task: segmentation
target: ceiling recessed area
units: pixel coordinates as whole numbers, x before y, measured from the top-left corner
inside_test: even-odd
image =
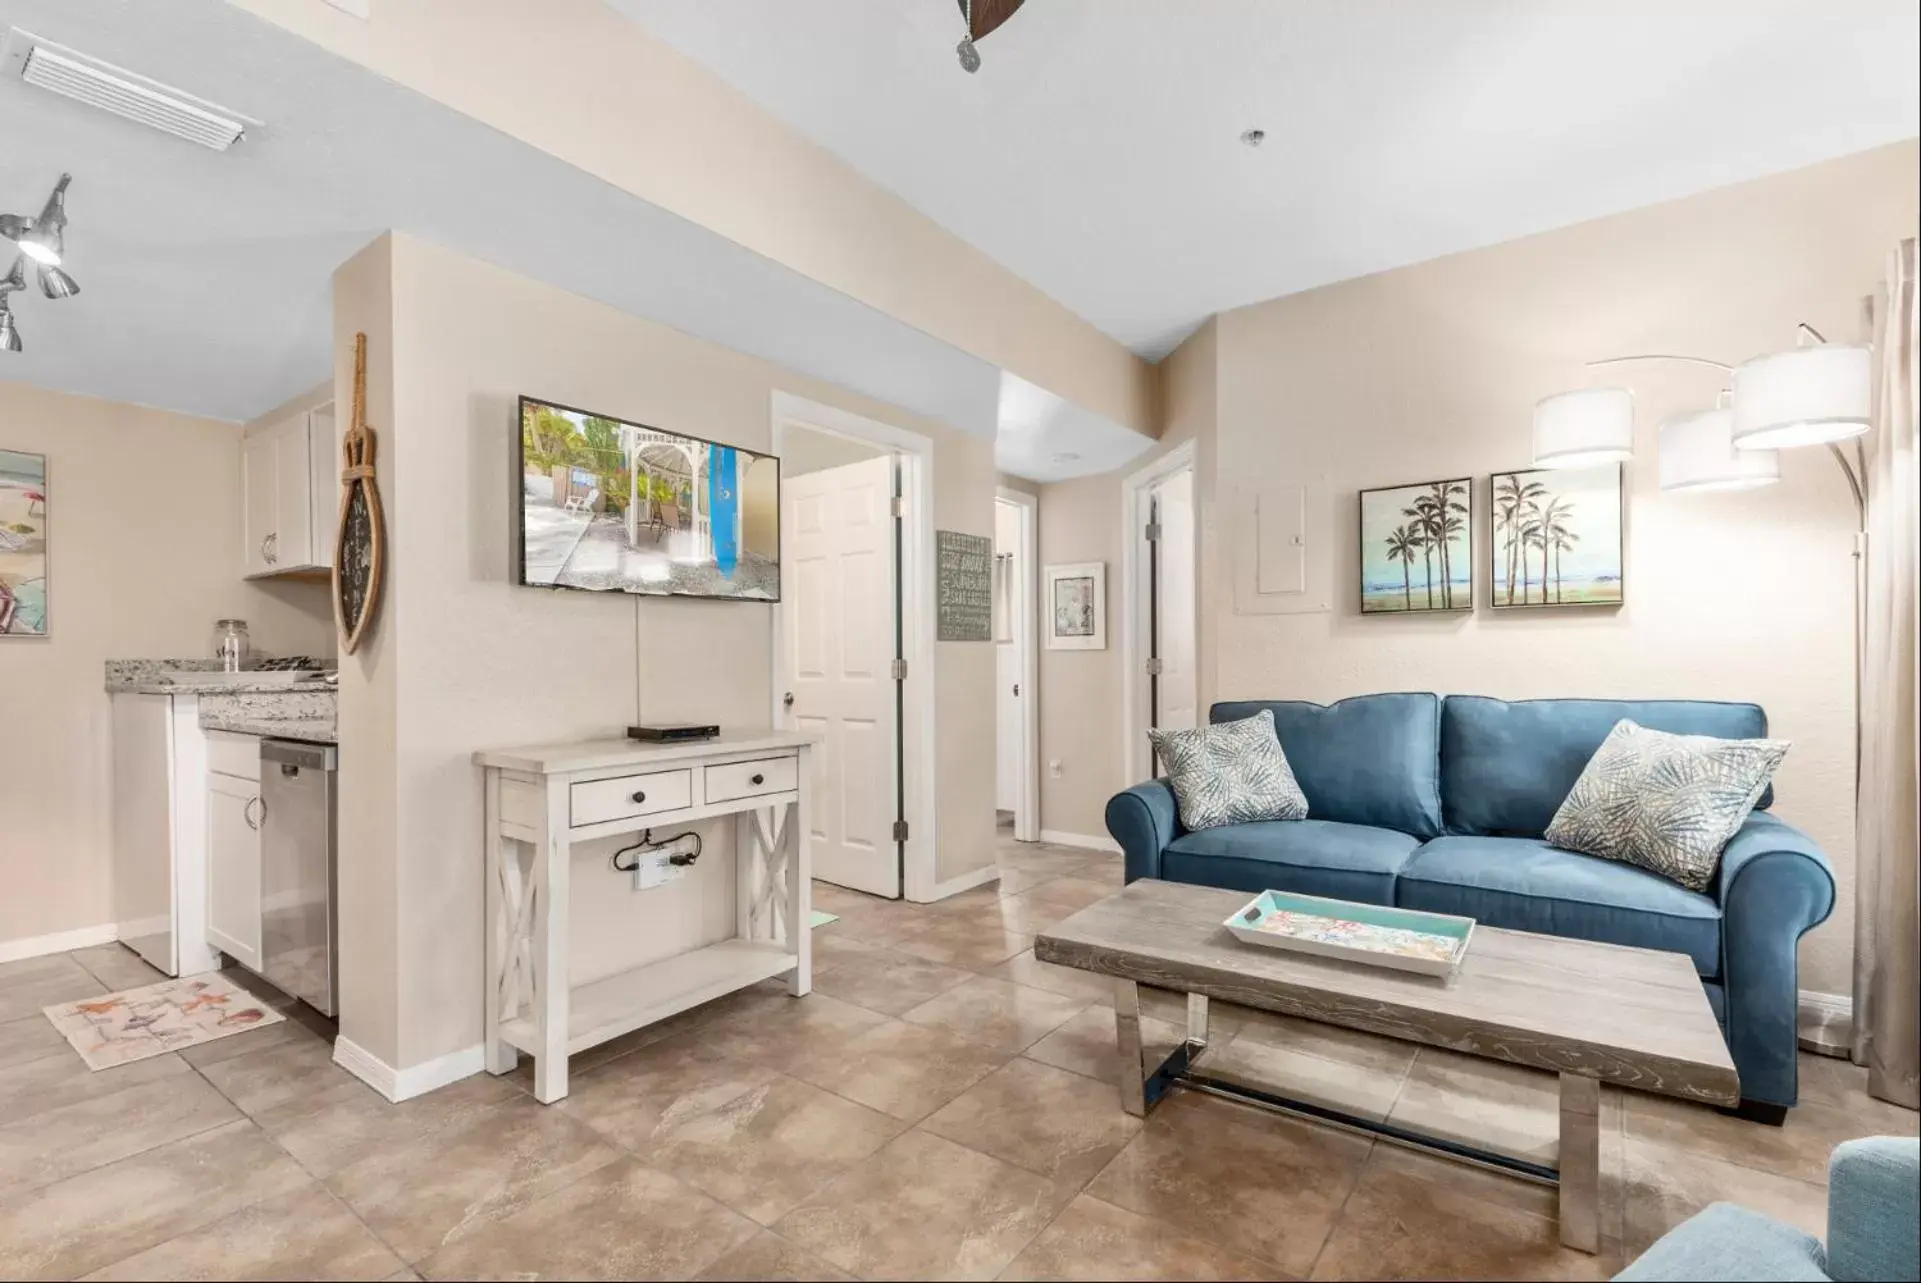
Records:
[[[1142,355],[1158,360],[1212,313],[1332,282],[1690,194],[1914,136],[1921,107],[1914,0],[1745,0],[1744,4],[1593,0],[1206,0],[1036,0],[995,33],[976,76],[954,67],[951,0],[611,0],[618,8],[809,137]],[[1266,132],[1253,156],[1241,139],[1250,127]]]
[[[327,378],[332,370],[331,273],[380,232],[393,228],[977,435],[997,434],[1002,378],[998,368],[223,2],[158,6],[125,0],[15,0],[6,20],[56,44],[142,75],[164,70],[167,85],[269,126],[218,152],[27,83],[17,71],[0,77],[0,118],[8,122],[8,147],[0,168],[0,208],[36,208],[60,173],[69,171],[67,262],[85,292],[21,315],[26,350],[0,354],[0,377],[91,396],[238,421],[258,416]],[[1058,414],[1051,441],[1078,434],[1145,449],[1147,439],[1085,411]],[[536,207],[543,235],[524,235]]]

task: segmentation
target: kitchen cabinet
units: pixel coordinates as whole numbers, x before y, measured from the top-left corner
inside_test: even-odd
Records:
[[[167,975],[180,976],[211,970],[217,965],[205,925],[209,734],[199,727],[198,696],[189,691],[171,694],[118,691],[111,696],[113,775],[112,809],[112,904],[117,938]]]
[[[206,937],[209,944],[255,972],[262,968],[261,895],[261,825],[265,816],[258,779],[215,771],[207,775],[207,894]],[[250,741],[257,773],[257,741]]]
[[[335,483],[333,407],[329,405],[254,429],[242,441],[244,575],[252,577],[326,569],[331,565]]]

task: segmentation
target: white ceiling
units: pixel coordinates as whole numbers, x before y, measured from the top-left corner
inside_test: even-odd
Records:
[[[970,78],[955,63],[961,23],[954,0],[611,0],[618,7],[860,170],[1141,354],[1156,360],[1217,311],[1866,149],[1917,133],[1917,4],[1904,0],[1035,0],[980,45],[984,68]],[[1237,141],[1252,126],[1268,135],[1257,151]]]
[[[12,299],[27,350],[0,356],[0,379],[231,420],[251,419],[324,380],[331,370],[331,272],[382,230],[392,227],[983,436],[997,432],[1002,372],[984,362],[217,0],[7,0],[0,22],[133,69],[265,122],[228,153],[209,152],[1,76],[0,209],[35,213],[62,169],[76,175],[68,195],[67,264],[83,293],[57,303],[25,290]],[[1089,455],[1146,448],[1147,439],[1084,412],[1066,426]]]

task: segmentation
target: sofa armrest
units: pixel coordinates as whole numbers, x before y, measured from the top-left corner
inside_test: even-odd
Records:
[[[1105,811],[1105,822],[1110,833],[1120,845],[1124,853],[1125,879],[1128,883],[1145,878],[1159,878],[1162,850],[1184,831],[1180,824],[1176,799],[1169,782],[1163,778],[1135,786],[1111,797]]]
[[[1917,1203],[1921,1201],[1921,1139],[1897,1137],[1872,1137],[1841,1143],[1830,1157],[1827,1258],[1831,1277],[1851,1283],[1867,1283],[1878,1280],[1914,1280],[1921,1271],[1921,1227],[1917,1221]]]
[[[1807,834],[1766,811],[1753,811],[1723,850],[1715,894],[1725,909],[1737,884],[1751,873],[1777,865],[1786,876],[1805,881],[1813,915],[1809,928],[1824,920],[1833,907],[1834,877],[1829,858]],[[1770,861],[1771,856],[1784,856],[1784,860]]]
[[[1721,983],[1724,989],[1725,1034],[1741,1078],[1743,1100],[1789,1107],[1795,1103],[1798,996],[1798,940],[1828,917],[1835,903],[1835,880],[1828,859],[1807,835],[1767,812],[1752,813],[1724,850],[1715,892],[1723,910]]]

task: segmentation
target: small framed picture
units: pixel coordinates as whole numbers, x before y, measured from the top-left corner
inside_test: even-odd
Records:
[[[1048,616],[1047,649],[1106,650],[1106,607],[1105,562],[1052,565],[1045,568],[1045,598]]]

